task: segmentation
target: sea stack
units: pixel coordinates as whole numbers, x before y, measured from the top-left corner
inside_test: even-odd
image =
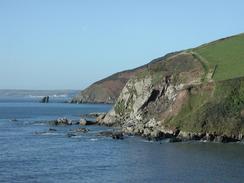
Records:
[[[41,103],[49,103],[49,96],[46,96],[42,98]]]

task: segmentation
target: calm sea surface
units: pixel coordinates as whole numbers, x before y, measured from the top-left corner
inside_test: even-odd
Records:
[[[108,105],[82,105],[55,103],[45,104],[26,102],[0,102],[0,182],[22,183],[37,182],[43,183],[50,182],[65,183],[69,182],[80,183],[165,183],[184,182],[191,183],[200,182],[205,183],[209,182],[218,183],[240,183],[244,182],[244,144],[190,143],[178,143],[172,144],[165,142],[150,142],[138,137],[128,137],[123,140],[114,140],[104,137],[98,137],[96,134],[100,131],[107,130],[110,128],[95,126],[90,126],[88,133],[70,138],[67,135],[71,129],[80,127],[78,126],[64,126],[54,127],[57,131],[47,132],[50,127],[45,121],[55,119],[59,117],[66,117],[72,119],[79,119],[81,114],[87,114],[91,112],[106,112],[112,107]],[[16,119],[19,121],[11,121],[11,119]]]

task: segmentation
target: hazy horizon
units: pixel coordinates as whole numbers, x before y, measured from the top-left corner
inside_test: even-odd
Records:
[[[171,52],[198,46],[221,38],[244,32],[244,26],[242,22],[244,1],[239,0],[234,2],[217,0],[213,2],[209,0],[198,2],[190,0],[180,2],[156,0],[152,2],[144,0],[128,1],[130,0],[118,1],[107,0],[101,1],[92,0],[88,1],[42,0],[33,1],[29,0],[0,0],[0,22],[1,26],[0,33],[0,89],[57,90],[69,89],[76,90],[83,89],[94,82],[117,72],[137,67],[147,63],[156,58]]]

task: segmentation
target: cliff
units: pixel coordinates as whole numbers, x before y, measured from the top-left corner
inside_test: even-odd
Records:
[[[119,96],[122,90],[130,78],[134,77],[137,74],[142,72],[149,66],[161,61],[162,60],[168,57],[177,53],[178,52],[174,53],[171,53],[157,59],[152,60],[151,62],[140,67],[130,70],[123,71],[112,75],[106,78],[94,83],[87,88],[81,91],[79,94],[72,98],[71,103],[104,103],[113,104]]]
[[[138,73],[127,82],[112,110],[102,119],[100,117],[100,123],[112,126],[119,126],[125,133],[140,135],[150,138],[158,139],[165,138],[170,138],[174,141],[189,140],[203,140],[223,142],[238,141],[243,139],[244,129],[244,52],[244,34],[239,35],[216,41],[193,49],[186,50],[170,56],[161,59],[157,62],[148,66],[143,72]]]

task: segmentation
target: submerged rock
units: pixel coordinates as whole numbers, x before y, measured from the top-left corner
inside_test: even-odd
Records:
[[[124,139],[124,135],[123,132],[119,131],[102,131],[104,132],[100,132],[96,135],[98,136],[111,137],[114,139],[120,139],[120,140]]]
[[[49,128],[48,132],[49,131],[57,131],[57,130],[53,128]]]
[[[182,139],[175,137],[169,139],[169,143],[173,143],[182,142]]]
[[[85,128],[78,128],[71,131],[74,132],[85,133],[89,132],[89,129]]]
[[[37,135],[56,135],[58,134],[54,132],[58,130],[52,129],[50,129],[46,131],[37,131],[32,134]]]
[[[115,139],[120,139],[120,140],[124,139],[124,136],[122,132],[116,132],[112,134],[112,138]]]
[[[49,121],[49,124],[52,125],[56,126],[59,125],[72,125],[72,121],[66,118],[59,118],[56,120]]]
[[[89,129],[85,128],[78,128],[73,130],[71,130],[68,134],[67,132],[67,137],[71,137],[80,136],[82,134],[89,132]]]
[[[16,122],[19,121],[15,118],[8,120],[12,122]]]

